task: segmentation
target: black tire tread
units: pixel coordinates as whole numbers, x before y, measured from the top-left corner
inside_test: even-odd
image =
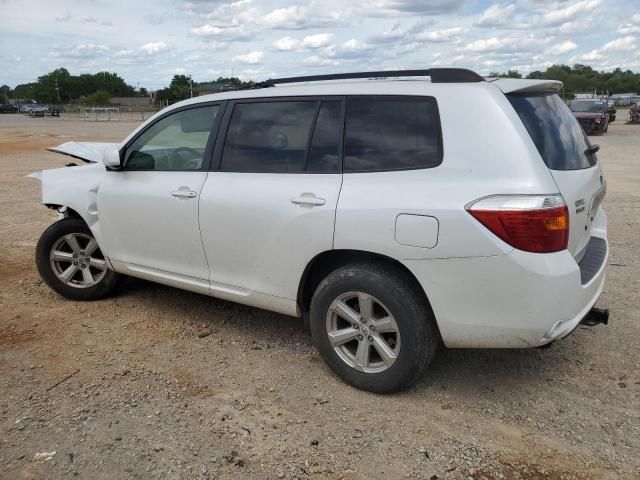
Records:
[[[378,393],[390,393],[408,389],[422,376],[437,352],[440,342],[439,332],[431,309],[423,293],[407,278],[407,274],[393,264],[380,263],[355,263],[344,266],[330,273],[318,286],[311,302],[311,330],[314,341],[321,355],[330,368],[348,383],[358,388]],[[402,356],[408,335],[406,331],[402,334],[403,342],[401,349],[401,356],[389,370],[378,374],[366,374],[358,372],[347,365],[337,356],[326,339],[325,318],[326,310],[322,304],[333,301],[326,298],[334,284],[355,279],[373,285],[383,285],[386,293],[403,307],[400,314],[406,318],[417,340],[418,350],[410,359],[403,358],[403,364],[410,366],[402,371],[397,371],[396,367]],[[398,312],[393,312],[396,317]]]
[[[39,240],[35,251],[36,266],[41,277],[51,289],[66,298],[78,301],[90,301],[102,299],[110,295],[117,286],[121,276],[115,272],[108,270],[106,275],[97,285],[87,288],[76,288],[66,285],[59,280],[52,269],[49,260],[49,254],[52,246],[61,236],[71,233],[82,233],[93,236],[92,232],[82,218],[73,216],[61,219],[51,225],[44,231]]]

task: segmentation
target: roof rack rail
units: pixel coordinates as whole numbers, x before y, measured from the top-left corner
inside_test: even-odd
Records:
[[[468,83],[484,81],[484,78],[471,70],[460,68],[433,68],[429,69],[375,71],[304,76],[269,79],[255,85],[259,88],[272,87],[278,84],[296,83],[307,82],[333,80],[358,79],[379,78],[406,77],[430,77],[432,83]]]

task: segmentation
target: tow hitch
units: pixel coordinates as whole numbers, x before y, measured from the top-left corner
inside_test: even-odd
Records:
[[[594,307],[587,313],[580,323],[583,325],[591,327],[600,324],[607,325],[609,317],[609,309],[598,308]]]

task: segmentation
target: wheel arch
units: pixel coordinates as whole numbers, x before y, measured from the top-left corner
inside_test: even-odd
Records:
[[[83,220],[88,225],[87,221],[75,210],[67,205],[51,203],[46,203],[45,206],[49,209],[57,211],[65,217],[77,217]]]
[[[304,316],[309,310],[312,296],[320,282],[329,274],[337,269],[349,264],[370,262],[375,263],[381,263],[392,266],[402,273],[425,301],[429,309],[433,312],[428,296],[411,270],[397,260],[385,255],[368,251],[344,249],[324,251],[315,256],[307,265],[300,279],[297,296],[298,307]]]

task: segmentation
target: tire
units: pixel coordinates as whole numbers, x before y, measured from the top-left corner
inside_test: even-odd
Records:
[[[313,340],[320,354],[329,367],[346,382],[360,389],[378,393],[390,393],[403,390],[413,385],[422,375],[436,353],[441,340],[432,311],[423,293],[408,281],[406,274],[396,267],[380,263],[348,265],[332,272],[318,286],[312,299],[310,311],[310,327]],[[339,343],[355,335],[361,335],[344,343]],[[396,357],[388,355],[392,351]],[[382,357],[385,351],[387,360]],[[392,331],[395,327],[397,334]]]
[[[82,219],[77,217],[68,217],[58,221],[47,228],[39,239],[36,249],[36,265],[41,277],[49,287],[64,297],[72,300],[83,301],[88,301],[101,299],[109,295],[117,286],[120,275],[108,269],[106,261],[102,255],[90,229]],[[89,278],[94,281],[92,285]]]

